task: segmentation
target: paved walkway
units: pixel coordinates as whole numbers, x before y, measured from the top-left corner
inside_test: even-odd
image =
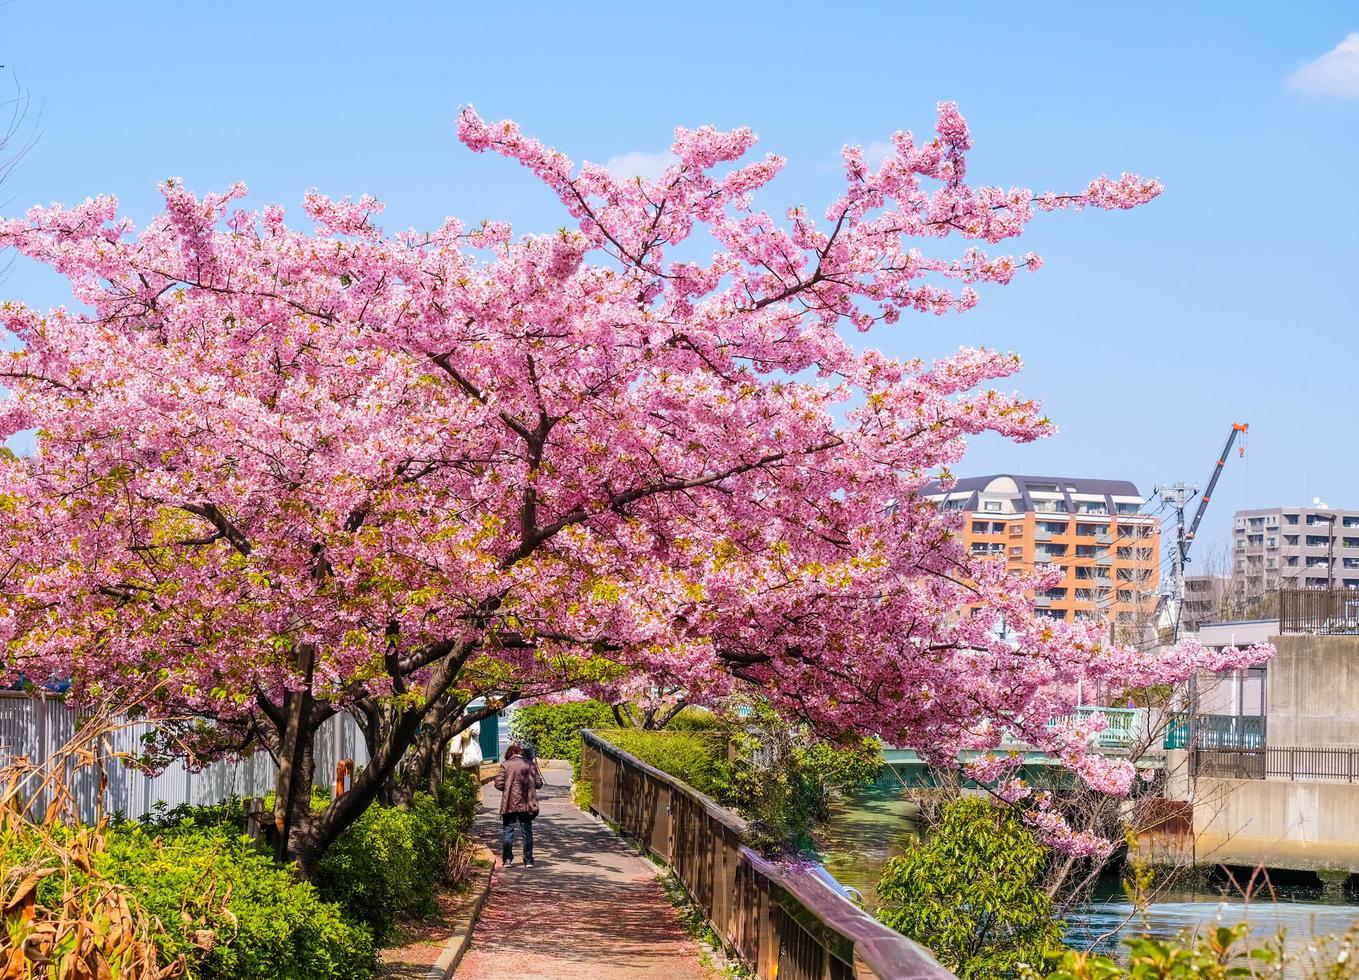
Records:
[[[708,980],[714,975],[700,964],[701,948],[685,932],[652,867],[592,817],[580,811],[570,800],[570,769],[550,767],[544,771],[547,784],[540,793],[541,815],[534,821],[535,868],[523,868],[517,840],[514,865],[496,868],[492,893],[473,934],[472,944],[455,976],[504,980],[525,977],[582,978],[593,980],[642,977]],[[480,837],[499,856],[499,794],[488,784],[476,827]]]

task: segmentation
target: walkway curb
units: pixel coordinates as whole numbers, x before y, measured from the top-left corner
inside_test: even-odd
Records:
[[[470,945],[476,922],[490,895],[494,870],[494,857],[487,848],[477,845],[478,858],[488,857],[492,859],[486,868],[480,869],[472,885],[474,896],[470,905],[463,912],[460,923],[426,976],[426,980],[450,980]]]

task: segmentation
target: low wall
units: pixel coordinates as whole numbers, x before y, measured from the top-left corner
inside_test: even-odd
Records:
[[[1335,635],[1279,635],[1272,640],[1277,652],[1267,667],[1267,721],[1270,745],[1336,748],[1359,748],[1359,636]]]
[[[1233,864],[1304,870],[1344,870],[1359,873],[1359,784],[1273,780],[1246,780],[1199,777],[1194,794],[1195,859],[1198,864]]]
[[[704,912],[716,933],[763,980],[947,980],[954,977],[924,948],[881,924],[808,869],[774,865],[741,843],[747,825],[740,818],[687,785],[588,732],[582,732],[582,779],[590,779],[593,796],[592,809],[669,865]]]

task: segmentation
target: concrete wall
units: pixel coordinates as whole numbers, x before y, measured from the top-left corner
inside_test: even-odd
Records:
[[[1273,640],[1278,653],[1267,667],[1267,720],[1268,740],[1271,746],[1301,746],[1330,748],[1359,747],[1359,636],[1281,635]]]
[[[1193,859],[1196,864],[1232,864],[1303,870],[1338,869],[1359,872],[1359,784],[1199,778],[1195,790],[1194,807],[1195,851]]]

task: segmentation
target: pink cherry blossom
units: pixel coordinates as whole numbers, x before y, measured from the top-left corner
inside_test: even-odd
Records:
[[[1260,662],[1268,649],[1213,653],[1188,645],[1151,654],[1114,645],[1097,626],[1035,618],[1030,595],[1051,576],[1013,573],[964,553],[957,514],[940,514],[922,492],[963,461],[969,435],[991,432],[1023,443],[1055,432],[1037,401],[1000,387],[1022,367],[1016,353],[967,347],[932,361],[890,358],[850,335],[895,330],[906,313],[962,313],[1041,259],[993,253],[1044,210],[1137,207],[1161,193],[1159,183],[1126,175],[1065,194],[967,184],[968,129],[955,105],[943,103],[931,142],[901,132],[876,170],[847,150],[843,187],[822,212],[798,204],[762,211],[784,162],[775,155],[745,162],[756,141],[750,130],[676,129],[672,165],[657,179],[620,180],[466,107],[456,123],[465,146],[520,162],[562,203],[570,226],[544,235],[516,235],[507,224],[447,221],[430,233],[383,231],[378,201],[305,196],[312,232],[289,227],[281,207],[242,211],[243,185],[200,197],[167,181],[164,212],[138,234],[109,197],[0,222],[0,245],[49,266],[70,281],[73,303],[44,312],[6,302],[0,320],[21,348],[0,356],[0,437],[37,428],[38,453],[0,461],[0,622],[5,677],[70,677],[74,701],[129,700],[153,689],[152,714],[197,718],[279,747],[291,705],[306,704],[304,729],[338,710],[355,711],[384,755],[355,781],[361,798],[418,736],[455,717],[473,692],[519,698],[579,686],[604,695],[624,684],[681,691],[698,703],[753,690],[825,732],[869,732],[942,761],[1017,731],[1108,792],[1126,791],[1125,770],[1091,755],[1084,740],[1045,722],[1072,709],[1079,682],[1128,686],[1184,680],[1196,670]]]

